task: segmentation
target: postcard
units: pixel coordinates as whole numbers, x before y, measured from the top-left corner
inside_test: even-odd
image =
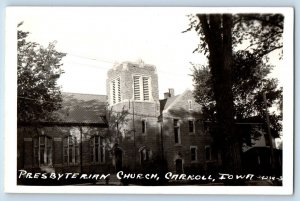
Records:
[[[294,108],[293,95],[294,61],[293,38],[293,8],[280,7],[252,8],[152,7],[6,7],[5,116],[5,191],[11,193],[90,193],[113,194],[261,194],[288,195],[293,193],[293,114]]]

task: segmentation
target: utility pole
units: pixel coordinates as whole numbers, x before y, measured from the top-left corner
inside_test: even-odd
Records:
[[[135,116],[134,112],[135,114],[134,109],[134,99],[132,102],[133,117],[133,141],[134,155],[134,170],[136,170],[136,145],[135,142],[136,144],[135,139],[135,121],[134,114]]]
[[[83,137],[82,126],[79,127],[80,131],[80,173],[82,173],[83,165],[83,160],[82,162],[83,156],[82,158],[83,152],[82,148],[83,150],[83,144],[82,146],[83,141]]]
[[[273,172],[275,168],[275,162],[274,153],[273,142],[271,134],[270,123],[268,109],[267,105],[266,92],[263,92],[263,98],[265,109],[266,118],[267,126],[268,137],[270,145],[271,162],[271,167]]]
[[[163,129],[164,124],[163,121],[163,117],[161,117],[160,126],[160,135],[161,149],[161,159],[163,163],[164,159],[164,136],[163,132],[164,128]]]
[[[163,170],[164,168],[164,146],[163,142],[164,144],[163,137],[163,118],[161,115],[161,123],[160,121],[161,125],[161,153],[162,151],[161,156],[161,163]]]
[[[116,120],[117,122],[116,121],[117,133],[117,138],[116,136],[117,140],[117,143],[119,143],[119,124],[118,120]]]

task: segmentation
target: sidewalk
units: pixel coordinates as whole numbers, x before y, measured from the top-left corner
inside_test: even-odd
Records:
[[[95,185],[119,185],[117,186],[122,185],[121,181],[117,178],[116,174],[111,174],[108,183],[106,183],[106,180],[100,180],[95,183]]]
[[[193,183],[185,181],[180,181],[170,180],[169,182],[164,185],[165,186],[190,186],[188,185],[197,186],[224,186],[225,184],[219,181],[214,182],[198,183]],[[107,184],[105,180],[99,180],[94,183],[89,183],[73,184],[77,186],[96,185],[116,186],[123,186],[123,183],[117,178],[116,174],[112,174],[111,176],[110,174],[110,179]],[[253,180],[251,181],[247,181],[242,185],[240,186],[280,186],[280,184],[270,180]],[[136,184],[130,184],[128,185],[133,186],[138,185]]]

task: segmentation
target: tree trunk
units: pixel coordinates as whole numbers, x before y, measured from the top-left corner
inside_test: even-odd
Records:
[[[207,15],[198,15],[204,33],[206,44],[207,42],[209,53],[209,65],[211,69],[213,84],[213,89],[216,102],[218,130],[222,139],[221,149],[223,153],[223,163],[224,169],[222,170],[228,173],[237,174],[241,171],[241,148],[239,138],[234,131],[234,117],[232,83],[232,25],[232,15],[228,14],[211,14]]]

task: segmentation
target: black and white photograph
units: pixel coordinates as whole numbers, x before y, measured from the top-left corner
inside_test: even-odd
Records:
[[[89,7],[8,7],[6,22],[6,103],[10,103],[6,111],[6,156],[5,165],[7,190],[12,192],[67,193],[113,193],[238,194],[291,194],[293,186],[293,8],[203,8]]]

